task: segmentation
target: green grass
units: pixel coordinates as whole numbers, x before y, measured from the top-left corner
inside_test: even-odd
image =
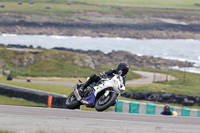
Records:
[[[65,3],[70,2],[74,3],[72,5],[77,2],[82,3],[86,3],[102,5],[108,5],[125,6],[131,6],[154,7],[162,7],[167,8],[165,7],[176,8],[198,8],[193,4],[196,3],[200,3],[199,0],[169,0],[165,1],[161,0],[66,0],[34,0],[35,2],[35,4],[42,3],[46,3],[63,4],[67,4]],[[13,2],[17,5],[18,0],[0,0],[3,2],[11,3]],[[26,4],[29,3],[25,0],[20,0],[25,3],[22,4]]]
[[[100,71],[95,69],[92,69],[88,67],[82,67],[77,65],[73,63],[73,61],[76,57],[80,57],[84,58],[85,55],[79,55],[75,53],[65,51],[53,50],[45,50],[36,56],[34,54],[28,53],[24,53],[20,54],[15,52],[3,49],[0,49],[0,59],[3,59],[5,62],[5,69],[11,71],[11,75],[13,76],[17,76],[44,77],[53,77],[51,76],[58,77],[87,77],[92,74],[95,73],[100,73]],[[11,60],[14,60],[19,61],[24,60],[25,57],[27,61],[32,59],[30,58],[38,58],[38,60],[28,67],[17,66],[15,62]]]
[[[174,13],[180,16],[189,15],[199,15],[197,11],[167,10],[163,8],[189,9],[200,9],[200,6],[196,6],[195,3],[200,3],[199,0],[170,0],[166,1],[160,0],[83,0],[75,0],[77,1],[71,0],[67,1],[63,0],[35,0],[35,4],[32,5],[28,2],[24,0],[22,5],[18,5],[16,0],[2,0],[0,3],[5,5],[5,8],[0,8],[0,13],[3,12],[17,13],[21,15],[26,15],[37,14],[44,15],[57,16],[80,17],[93,17],[96,15],[87,14],[87,12],[95,11],[104,14],[110,14],[121,15],[127,17],[133,17],[140,16],[144,17],[149,16],[158,16],[158,17],[163,15],[163,13]],[[131,7],[146,7],[144,8],[133,8]],[[71,2],[71,5],[67,5],[67,2]],[[47,6],[51,7],[51,9],[46,9]],[[129,7],[131,8],[126,8]],[[158,9],[153,9],[156,8]]]
[[[92,10],[101,11],[106,10],[106,8],[93,5],[77,4],[73,4],[69,6],[65,3],[46,3],[36,2],[36,3],[32,5],[28,3],[24,3],[21,5],[19,5],[15,2],[4,2],[0,3],[5,5],[5,8],[0,8],[0,12],[7,12],[23,14],[43,14],[50,15],[67,16],[72,16],[72,14],[77,14],[75,13],[80,12],[84,13],[85,11]],[[52,9],[46,9],[47,6],[51,8]]]
[[[166,82],[165,81],[161,82],[157,82],[152,84],[146,85],[131,85],[127,86],[127,91],[148,92],[159,92],[163,91],[169,93],[173,93],[187,95],[193,95],[200,96],[200,74],[188,73],[186,71],[185,75],[185,79],[184,76],[184,72],[180,71],[166,70],[159,70],[139,69],[135,69],[137,70],[141,70],[146,71],[157,72],[172,75],[178,78],[178,80]]]
[[[4,131],[0,130],[0,133],[14,133],[16,132]]]

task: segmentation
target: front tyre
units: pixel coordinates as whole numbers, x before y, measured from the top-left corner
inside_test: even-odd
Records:
[[[114,105],[116,101],[117,94],[112,92],[111,92],[107,95],[109,96],[103,96],[105,95],[100,96],[98,100],[96,101],[95,105],[95,109],[98,111],[103,111],[109,108],[109,107]]]
[[[74,94],[74,92],[73,92],[67,97],[66,102],[66,107],[70,109],[78,109],[80,107],[81,103],[80,101],[76,100],[76,98]]]

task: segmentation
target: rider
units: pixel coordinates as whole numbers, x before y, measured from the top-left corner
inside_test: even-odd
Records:
[[[164,115],[173,115],[173,113],[170,109],[170,105],[165,105],[163,111],[159,114]]]
[[[81,86],[79,90],[81,91],[79,92],[84,92],[84,91],[88,86],[94,82],[97,83],[99,80],[100,82],[101,77],[104,77],[105,75],[111,77],[115,76],[112,74],[118,74],[119,70],[120,71],[122,72],[121,76],[124,76],[128,73],[129,69],[129,65],[126,63],[120,63],[116,69],[112,69],[112,68],[104,72],[101,72],[99,77],[97,74],[92,74],[88,80]]]

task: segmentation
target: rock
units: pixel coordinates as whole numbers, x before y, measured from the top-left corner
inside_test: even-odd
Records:
[[[0,5],[0,8],[5,8],[5,5]]]
[[[97,51],[88,50],[90,51],[76,50],[64,48],[60,48],[56,47],[58,48],[53,48],[56,49],[73,52],[78,53],[86,54],[94,59],[99,63],[97,64],[113,65],[117,66],[121,61],[126,62],[132,67],[136,67],[149,68],[163,69],[164,68],[169,69],[174,66],[185,67],[193,67],[194,63],[188,62],[184,62],[176,60],[172,60],[159,58],[155,58],[152,56],[138,56],[134,54],[128,53],[130,52],[120,51],[113,51],[107,54],[105,54],[101,51],[95,50]]]
[[[56,60],[63,62],[68,62],[76,64],[79,66],[83,66],[92,68],[93,69],[99,68],[99,64],[97,60],[93,58],[92,57],[85,54],[75,54],[71,52],[53,51],[48,51],[41,53],[33,53],[25,51],[24,52],[22,48],[21,51],[13,51],[16,53],[15,55],[11,60],[13,64],[16,64],[21,67],[27,67],[34,64],[37,61],[47,60],[51,61]]]
[[[34,4],[34,2],[32,1],[30,1],[29,4]]]
[[[10,74],[7,78],[7,80],[12,80],[13,78]]]
[[[22,2],[20,1],[19,0],[18,5],[22,5]]]
[[[47,6],[46,9],[51,9],[51,7]],[[42,25],[43,25],[43,24],[42,23]]]
[[[95,69],[95,63],[94,63],[92,58],[90,56],[86,55],[81,55],[83,56],[77,56],[75,57],[73,62],[79,66],[84,66],[89,67],[93,69]]]

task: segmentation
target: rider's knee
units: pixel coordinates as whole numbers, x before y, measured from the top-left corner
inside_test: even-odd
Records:
[[[92,74],[90,77],[90,79],[94,82],[98,82],[101,78],[96,74]]]
[[[92,79],[96,78],[98,76],[95,74],[93,74],[89,77]]]

